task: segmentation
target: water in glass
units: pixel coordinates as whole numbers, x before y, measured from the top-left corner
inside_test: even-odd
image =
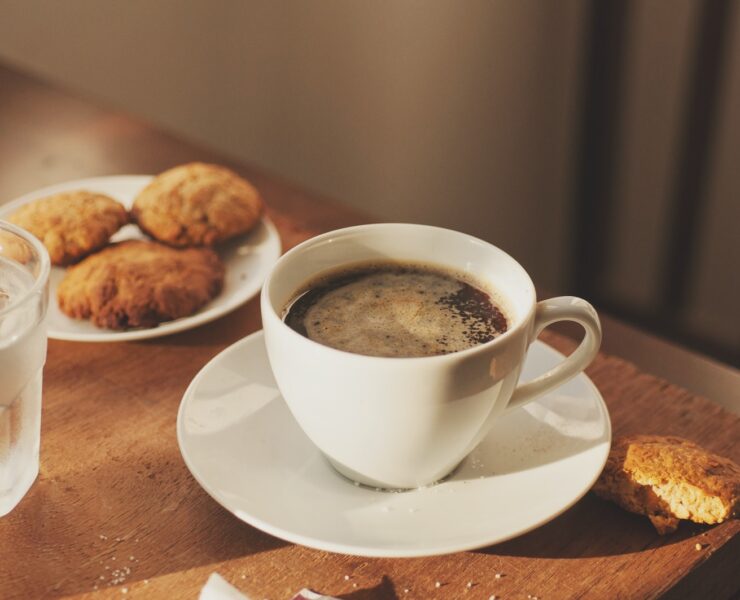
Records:
[[[42,370],[46,354],[46,336],[43,324],[43,297],[20,300],[29,294],[35,279],[18,263],[0,256],[0,517],[12,510],[29,489],[38,474],[39,458],[41,408]]]

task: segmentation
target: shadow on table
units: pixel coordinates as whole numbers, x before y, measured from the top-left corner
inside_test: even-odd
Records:
[[[9,521],[15,551],[26,558],[29,572],[37,573],[36,590],[26,596],[69,595],[91,591],[96,583],[102,588],[112,584],[112,573],[117,569],[129,568],[125,581],[129,584],[206,565],[215,564],[285,547],[287,543],[246,524],[223,508],[205,492],[189,474],[174,442],[158,453],[151,452],[151,447],[138,448],[133,444],[127,450],[128,462],[117,457],[107,466],[51,478],[43,472],[23,502],[23,514],[35,516],[22,521],[20,512],[15,513],[16,525]],[[40,539],[57,540],[53,554],[38,552]]]
[[[214,320],[184,331],[154,338],[139,340],[135,343],[147,345],[180,347],[227,346],[256,331],[261,330],[261,322],[259,304],[259,295],[227,314]]]
[[[377,585],[370,588],[359,590],[344,594],[341,594],[337,597],[343,600],[398,600],[398,596],[391,581],[387,576],[383,576],[382,581]]]
[[[705,532],[707,527],[683,521],[674,534],[659,536],[647,517],[630,513],[589,493],[573,507],[549,523],[521,537],[476,551],[478,553],[505,556],[558,559],[612,556],[633,553],[678,543]]]

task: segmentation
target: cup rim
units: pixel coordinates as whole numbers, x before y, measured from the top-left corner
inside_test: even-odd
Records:
[[[324,351],[334,356],[348,360],[353,358],[368,361],[377,361],[396,364],[409,361],[442,361],[471,356],[503,344],[506,340],[516,337],[530,321],[535,311],[537,299],[534,284],[524,267],[509,254],[491,243],[466,233],[447,228],[422,224],[395,222],[384,223],[380,222],[353,226],[332,230],[305,240],[292,248],[280,257],[273,267],[263,285],[261,292],[261,305],[263,322],[266,318],[271,319],[297,343],[302,344],[308,343],[318,351]],[[342,350],[325,345],[305,337],[288,326],[274,308],[270,298],[270,290],[276,272],[280,265],[306,249],[329,238],[370,229],[399,226],[423,229],[430,231],[443,231],[464,237],[494,249],[515,263],[520,269],[532,291],[532,302],[526,311],[514,326],[490,341],[447,354],[410,357],[393,357],[366,355]],[[266,304],[268,309],[268,314],[264,315]]]
[[[0,230],[4,230],[16,235],[32,246],[39,258],[40,269],[33,284],[21,298],[5,307],[0,310],[0,317],[10,314],[26,303],[31,298],[37,295],[47,285],[51,267],[49,254],[42,242],[32,234],[22,228],[15,225],[4,220],[0,219]]]

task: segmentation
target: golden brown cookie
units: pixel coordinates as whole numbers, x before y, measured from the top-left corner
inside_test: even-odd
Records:
[[[615,502],[626,510],[648,516],[660,534],[675,531],[681,518],[708,524],[719,523],[737,514],[739,509],[740,487],[740,467],[731,460],[711,453],[690,441],[678,437],[643,435],[621,437],[614,442],[605,467],[593,490],[599,495]]]
[[[131,213],[141,229],[159,241],[175,246],[212,245],[251,230],[258,222],[263,210],[263,202],[258,192],[250,183],[224,167],[201,163],[191,163],[173,168],[159,175],[142,190],[134,202]]]
[[[130,240],[112,245],[82,261],[69,269],[57,289],[58,302],[61,310],[70,317],[91,320],[96,326],[114,329],[124,329],[154,326],[162,322],[190,315],[207,303],[221,291],[224,279],[224,266],[216,253],[208,248],[176,249],[156,242]]]
[[[29,231],[43,242],[49,253],[52,264],[59,265],[68,265],[105,246],[112,235],[128,222],[128,215],[126,210],[119,202],[102,194],[86,191],[71,191],[57,194],[31,202],[21,207],[8,218],[11,222]]]
[[[12,260],[23,265],[27,264],[34,259],[34,254],[29,246],[17,236],[5,231],[0,230],[0,257]]]

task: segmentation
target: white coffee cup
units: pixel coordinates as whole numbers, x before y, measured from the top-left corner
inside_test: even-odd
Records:
[[[377,488],[412,488],[434,483],[449,474],[488,433],[494,420],[506,411],[515,409],[564,383],[584,369],[597,354],[601,339],[600,321],[593,307],[583,299],[567,296],[537,302],[533,283],[523,268],[505,252],[488,243],[465,234],[441,228],[410,224],[372,224],[333,231],[313,238],[293,248],[279,259],[261,290],[261,309],[268,357],[278,386],[298,424],[338,471],[350,479]],[[373,357],[338,350],[305,338],[283,322],[283,310],[303,285],[325,272],[369,260],[424,262],[469,274],[498,292],[509,325],[506,332],[489,342],[452,354],[410,358]],[[516,385],[528,347],[546,326],[564,319],[582,324],[586,333],[578,348],[559,365],[532,381]]]

